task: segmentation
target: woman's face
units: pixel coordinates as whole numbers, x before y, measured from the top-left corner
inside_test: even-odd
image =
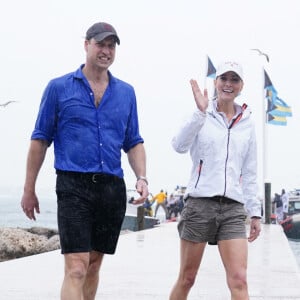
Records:
[[[238,96],[241,91],[243,87],[243,82],[241,79],[235,72],[229,71],[217,77],[215,81],[215,85],[218,97],[219,100],[224,101],[232,101]]]

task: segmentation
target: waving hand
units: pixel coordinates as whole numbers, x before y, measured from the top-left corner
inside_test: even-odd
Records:
[[[190,82],[192,89],[195,101],[197,106],[199,110],[205,113],[208,106],[208,96],[207,89],[204,89],[203,95],[200,89],[196,80],[192,79],[191,78]]]

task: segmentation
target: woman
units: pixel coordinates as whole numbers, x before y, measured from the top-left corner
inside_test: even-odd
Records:
[[[181,255],[179,276],[171,292],[170,300],[185,300],[195,280],[203,255],[206,244],[217,244],[226,273],[227,283],[231,293],[231,299],[249,299],[247,284],[247,241],[252,242],[257,238],[260,232],[261,205],[257,197],[256,168],[256,141],[254,125],[250,118],[250,111],[246,104],[242,106],[235,103],[235,99],[243,89],[243,71],[239,63],[232,61],[226,61],[217,68],[215,84],[217,98],[213,101],[209,102],[206,88],[203,95],[195,79],[190,81],[197,109],[193,116],[184,126],[172,142],[174,149],[180,153],[190,152],[192,160],[192,170],[185,196],[185,204],[178,227],[181,243],[180,249]],[[247,240],[245,221],[247,212],[250,218],[250,233]]]

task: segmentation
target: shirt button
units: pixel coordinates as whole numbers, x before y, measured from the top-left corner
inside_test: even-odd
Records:
[[[100,146],[102,146],[102,143],[100,143]]]

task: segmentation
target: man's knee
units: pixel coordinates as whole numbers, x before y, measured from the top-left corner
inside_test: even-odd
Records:
[[[87,270],[88,270],[83,264],[77,263],[68,268],[66,268],[66,272],[65,273],[68,277],[76,280],[80,280],[80,281],[84,280],[87,274]]]
[[[89,262],[88,255],[76,254],[69,254],[65,255],[65,275],[73,279],[83,280],[86,276],[88,268]]]

